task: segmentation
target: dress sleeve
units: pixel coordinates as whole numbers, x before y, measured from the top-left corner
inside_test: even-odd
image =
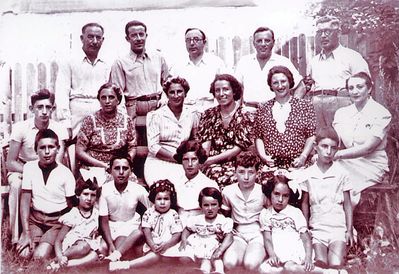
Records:
[[[241,108],[240,108],[236,111],[239,111],[238,116],[235,122],[234,126],[235,140],[235,144],[241,148],[241,149],[245,149],[252,145],[251,137],[251,131],[252,123],[251,123],[247,114],[243,113]]]
[[[172,234],[180,232],[184,231],[183,230],[183,226],[180,218],[177,212],[173,210],[172,215],[172,219],[173,221],[171,225],[171,232]]]
[[[270,232],[272,229],[272,228],[269,216],[267,209],[262,209],[262,210],[259,216],[260,230],[262,231],[266,231]]]
[[[152,111],[147,114],[147,119],[146,123],[147,131],[147,136],[148,148],[150,153],[155,156],[161,148],[160,141],[160,136],[161,134],[160,129],[161,119],[159,115],[156,111]]]
[[[314,108],[312,103],[301,100],[302,101],[303,109],[305,117],[304,134],[306,139],[310,137],[315,135],[316,129],[316,117]]]
[[[151,228],[150,219],[150,209],[147,209],[143,215],[141,225],[144,228]]]
[[[307,223],[305,218],[301,210],[294,208],[295,209],[295,213],[296,215],[294,220],[295,222],[296,230],[300,233],[304,233],[308,231]]]
[[[94,116],[90,115],[91,116],[86,116],[83,120],[81,126],[77,135],[77,145],[79,145],[83,147],[85,149],[87,149],[89,145],[91,136],[93,132],[94,127],[94,123],[93,122]]]
[[[382,139],[387,135],[388,127],[391,121],[391,115],[385,108],[384,110],[386,111],[381,111],[381,114],[377,116],[373,119],[373,123],[370,126],[370,130],[372,135],[381,139]]]
[[[77,221],[75,208],[72,208],[72,210],[66,213],[59,218],[58,222],[69,227],[73,227],[77,225],[76,222]]]
[[[225,217],[225,221],[221,228],[224,234],[227,234],[232,232],[233,228],[233,220],[231,218],[227,217]]]
[[[207,109],[202,115],[199,122],[197,135],[197,139],[201,142],[203,143],[210,140],[214,134],[214,126],[212,125],[214,121],[216,113],[217,112],[212,109]]]

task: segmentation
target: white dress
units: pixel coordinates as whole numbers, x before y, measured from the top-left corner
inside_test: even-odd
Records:
[[[339,136],[346,148],[354,147],[362,144],[374,136],[382,140],[379,146],[373,152],[366,156],[352,159],[344,159],[339,161],[344,168],[349,172],[349,179],[353,184],[353,191],[356,195],[366,188],[380,182],[382,177],[388,170],[388,158],[385,150],[388,126],[391,120],[391,115],[388,110],[371,98],[370,98],[362,110],[358,111],[354,104],[338,109],[334,118],[333,125]]]
[[[98,226],[99,214],[97,209],[93,208],[91,215],[87,218],[82,216],[82,215],[77,207],[74,207],[67,213],[63,215],[59,218],[59,222],[64,225],[72,228],[66,235],[62,243],[62,250],[63,252],[67,249],[72,246],[78,241],[83,241],[87,242],[90,246],[92,250],[99,250],[100,244],[101,236],[98,235]]]

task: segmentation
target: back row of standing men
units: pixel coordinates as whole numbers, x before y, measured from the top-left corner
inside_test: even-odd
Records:
[[[125,25],[125,39],[131,45],[128,55],[118,58],[111,67],[99,54],[104,38],[104,28],[95,22],[83,25],[81,37],[83,54],[76,58],[72,58],[69,63],[63,64],[57,77],[56,92],[57,117],[71,129],[71,136],[76,136],[81,120],[88,114],[88,110],[93,112],[99,108],[97,94],[98,87],[108,81],[120,86],[124,94],[124,104],[129,116],[143,115],[159,106],[162,93],[162,84],[171,74],[181,76],[189,82],[191,91],[184,103],[193,105],[201,112],[214,105],[214,98],[209,92],[209,86],[216,74],[228,72],[224,62],[218,57],[204,51],[207,40],[205,33],[197,28],[188,28],[185,33],[185,41],[188,55],[183,55],[169,67],[159,51],[146,50],[147,27],[143,22],[131,21]],[[243,101],[246,106],[253,107],[274,97],[266,82],[268,71],[274,66],[283,64],[293,72],[295,83],[294,93],[296,97],[310,96],[316,111],[318,127],[331,125],[336,108],[351,104],[345,87],[345,81],[349,76],[362,71],[369,73],[368,64],[359,53],[340,45],[339,40],[340,27],[338,18],[324,17],[317,21],[316,39],[322,49],[320,53],[313,57],[308,66],[308,74],[314,84],[308,92],[300,74],[289,59],[273,52],[275,40],[273,30],[266,27],[260,27],[253,33],[253,43],[256,53],[242,57],[235,69],[235,76],[244,86]],[[308,85],[312,81],[305,81]]]

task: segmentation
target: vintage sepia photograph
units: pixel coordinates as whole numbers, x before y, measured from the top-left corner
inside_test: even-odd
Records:
[[[0,137],[1,150],[0,273],[141,273],[205,274],[278,273],[399,273],[399,0],[69,0],[2,0],[0,4]]]

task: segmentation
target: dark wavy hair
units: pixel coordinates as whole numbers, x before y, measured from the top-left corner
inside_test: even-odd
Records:
[[[183,88],[186,95],[190,89],[189,83],[188,82],[185,78],[177,76],[166,81],[163,85],[163,91],[167,94],[171,85],[174,84],[180,84]]]
[[[365,83],[368,89],[371,89],[373,87],[373,83],[371,78],[369,74],[365,72],[359,72],[355,74],[346,79],[346,89],[348,89],[348,81],[352,78],[360,78],[365,80]]]
[[[39,100],[49,99],[51,104],[54,105],[55,101],[55,97],[54,93],[52,93],[47,89],[41,89],[32,94],[30,98],[31,102],[31,106],[35,106],[33,105]]]
[[[171,204],[171,208],[175,210],[177,210],[177,195],[175,189],[174,184],[169,181],[168,179],[163,179],[165,180],[159,180],[155,182],[150,186],[149,195],[149,200],[153,203],[155,203],[155,199],[157,194],[160,192],[168,191],[170,194]]]
[[[292,72],[286,67],[284,66],[275,66],[271,68],[268,74],[267,81],[267,82],[269,86],[271,90],[272,89],[272,85],[271,80],[272,82],[272,76],[275,74],[281,73],[285,75],[287,77],[289,84],[289,88],[291,89],[293,88],[295,83],[294,80]]]
[[[260,160],[253,152],[249,151],[243,151],[238,155],[236,160],[235,163],[235,167],[241,166],[245,168],[254,167],[255,167],[256,170],[258,170],[260,165]]]
[[[179,146],[176,151],[176,153],[173,157],[178,163],[182,164],[182,160],[185,153],[190,152],[195,152],[195,153],[198,158],[200,164],[204,164],[207,159],[207,155],[206,152],[203,148],[200,143],[194,140],[190,140],[186,141],[183,141]]]
[[[110,161],[109,165],[111,169],[112,168],[114,161],[118,159],[126,159],[128,162],[131,169],[133,168],[133,163],[129,156],[127,152],[123,151],[119,151],[113,155]]]
[[[108,90],[106,89],[112,90],[115,94],[119,103],[121,103],[123,94],[122,93],[121,89],[116,85],[111,83],[104,83],[99,89],[97,93],[97,99],[100,100],[100,94],[102,90]]]
[[[100,189],[98,185],[96,177],[92,178],[94,179],[92,180],[89,178],[88,180],[84,180],[81,176],[76,182],[76,186],[75,191],[76,196],[80,196],[84,189],[88,189],[94,191],[96,191],[97,198],[99,198]]]
[[[209,196],[217,200],[220,207],[222,204],[222,195],[220,191],[216,188],[212,187],[205,187],[200,191],[198,199],[199,204],[200,208],[202,203],[203,197]]]
[[[282,175],[276,175],[271,178],[264,184],[262,186],[262,191],[267,198],[271,199],[271,195],[276,185],[280,183],[282,184],[286,184],[287,185],[290,192],[289,200],[289,204],[294,206],[298,206],[298,203],[299,193],[294,193],[288,184],[289,180],[286,176]]]
[[[275,41],[274,35],[274,31],[267,27],[259,27],[254,31],[253,36],[254,38],[256,34],[262,32],[270,31],[271,32],[273,41]]]
[[[126,36],[129,36],[129,28],[133,26],[143,26],[145,30],[146,33],[147,31],[147,26],[142,22],[137,20],[133,20],[129,22],[125,25],[125,32]]]
[[[329,126],[324,126],[326,127],[319,128],[316,133],[316,141],[315,139],[316,144],[317,144],[323,139],[327,138],[332,140],[339,144],[339,137],[337,133],[333,127]]]
[[[57,134],[52,130],[47,128],[48,129],[45,129],[39,130],[35,137],[34,148],[34,149],[37,153],[37,149],[38,143],[41,139],[47,138],[50,138],[56,140],[56,144],[58,148],[59,146],[59,139]]]
[[[224,81],[222,80],[229,82],[230,85],[233,91],[233,97],[235,101],[237,101],[241,98],[243,91],[242,85],[239,82],[235,77],[229,74],[219,74],[217,75],[216,75],[213,81],[210,86],[210,93],[212,93],[214,97],[215,95],[215,83],[218,81]]]

